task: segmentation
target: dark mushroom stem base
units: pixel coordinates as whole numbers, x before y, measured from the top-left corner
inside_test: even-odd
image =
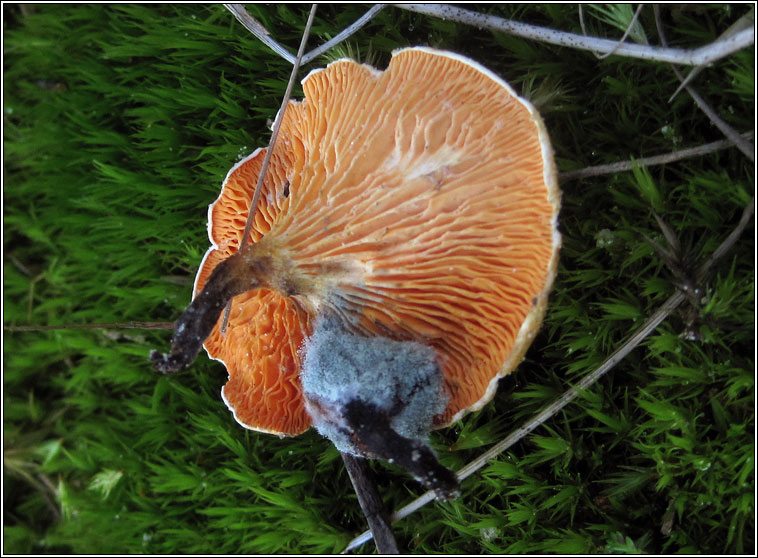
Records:
[[[444,412],[447,403],[442,374],[432,348],[416,342],[395,340],[383,337],[365,337],[358,335],[334,313],[317,318],[313,333],[305,344],[301,380],[307,409],[317,430],[330,439],[340,451],[362,457],[380,458],[403,467],[428,489],[433,490],[439,498],[448,499],[458,496],[459,487],[456,475],[441,465],[426,440],[435,416]],[[176,322],[170,353],[164,354],[152,350],[150,357],[156,369],[164,373],[176,372],[191,365],[216,324],[226,304],[235,296],[256,288],[270,288],[284,294],[294,295],[309,291],[312,287],[307,280],[294,274],[290,262],[264,240],[228,257],[215,268],[204,287]],[[339,303],[332,301],[324,307]]]
[[[345,419],[353,431],[353,441],[364,457],[380,458],[404,468],[428,490],[433,490],[438,499],[455,499],[460,493],[458,480],[455,474],[440,464],[431,448],[424,441],[403,437],[390,427],[390,420],[386,413],[372,404],[353,399],[345,408]]]
[[[224,307],[235,296],[256,288],[269,285],[272,274],[272,258],[270,254],[261,254],[260,246],[256,244],[234,254],[222,262],[215,268],[201,292],[195,297],[176,322],[170,350],[168,354],[151,351],[150,358],[156,370],[165,373],[171,373],[185,369],[194,362],[203,344],[215,326]]]

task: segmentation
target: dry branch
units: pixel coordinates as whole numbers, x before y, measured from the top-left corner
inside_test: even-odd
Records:
[[[376,4],[364,15],[327,42],[305,54],[302,60],[302,64],[306,64],[321,54],[345,40],[365,25],[379,13],[382,9],[386,7],[386,4]]]
[[[734,146],[732,140],[719,140],[711,143],[659,155],[628,161],[623,161],[602,165],[593,166],[578,170],[559,173],[559,181],[563,183],[573,180],[632,170],[634,168],[640,166],[652,166],[669,163],[707,154]],[[754,131],[742,133],[741,137],[749,139],[754,137]]]
[[[292,64],[295,62],[295,57],[291,54],[280,44],[271,37],[269,31],[259,22],[247,12],[242,4],[224,4],[225,8],[230,11],[241,24],[256,37],[270,48],[277,54]]]
[[[665,48],[627,43],[618,45],[616,41],[579,35],[527,24],[471,11],[443,4],[392,4],[397,7],[415,12],[442,18],[543,42],[585,50],[607,53],[614,51],[614,54],[655,61],[697,66],[715,61],[754,43],[754,27],[696,49]]]
[[[672,69],[681,83],[688,92],[698,106],[715,126],[745,154],[751,162],[755,162],[754,146],[740,136],[738,132],[721,119],[718,115],[691,85],[687,84],[686,80],[678,69],[672,65]],[[658,5],[654,5],[654,10],[656,26],[662,45],[666,46],[667,43],[660,14],[660,9]],[[754,31],[754,26],[750,28]]]
[[[739,223],[735,228],[711,255],[697,270],[695,274],[695,281],[698,283],[704,280],[710,272],[712,267],[719,259],[725,255],[741,235],[743,231],[746,227],[754,213],[755,205],[755,201],[752,197],[745,207]]]
[[[718,40],[732,36],[736,33],[752,27],[755,14],[755,8],[753,7],[749,12],[745,14],[718,37]],[[668,102],[670,103],[682,89],[694,79],[707,65],[699,65],[691,70],[677,89],[671,96]],[[656,18],[660,18],[657,14]]]
[[[246,11],[243,5],[239,4],[223,4],[244,27],[281,57],[289,63],[294,64],[296,59],[287,49],[271,37],[270,32],[259,22]],[[387,4],[375,4],[362,16],[331,39],[302,56],[301,64],[306,64],[325,52],[342,42],[362,28],[384,8]]]
[[[690,84],[685,84],[685,88],[698,106],[718,129],[752,162],[755,162],[754,146],[746,140],[735,130],[722,119],[718,115]],[[672,66],[673,69],[680,81],[684,82],[684,78],[678,69]]]

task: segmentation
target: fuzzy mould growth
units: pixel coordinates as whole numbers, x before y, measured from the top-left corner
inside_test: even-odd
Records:
[[[409,439],[421,441],[426,440],[434,416],[445,410],[448,401],[443,388],[441,372],[436,362],[434,350],[417,342],[397,341],[381,337],[363,337],[349,332],[335,319],[321,319],[315,326],[313,335],[305,341],[301,381],[308,411],[318,432],[330,439],[340,451],[357,455],[366,454],[354,444],[353,429],[346,422],[346,412],[352,402],[361,402],[389,420],[389,426],[399,435]]]

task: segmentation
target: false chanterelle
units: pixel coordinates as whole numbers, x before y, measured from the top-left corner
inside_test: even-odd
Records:
[[[150,355],[157,368],[165,372],[186,368],[195,358],[203,342],[210,357],[224,362],[230,377],[221,394],[238,422],[249,429],[289,436],[300,434],[313,425],[343,452],[395,461],[443,498],[456,493],[456,476],[439,464],[426,439],[430,430],[450,424],[491,400],[499,378],[510,372],[522,359],[542,319],[557,266],[559,193],[550,140],[538,112],[497,75],[465,57],[429,48],[408,48],[396,51],[384,72],[349,60],[337,60],[303,79],[304,100],[287,104],[245,247],[238,250],[265,150],[259,149],[230,169],[218,199],[209,208],[210,247],[196,277],[193,301],[177,321],[170,353]],[[232,300],[226,332],[220,331],[222,309]]]

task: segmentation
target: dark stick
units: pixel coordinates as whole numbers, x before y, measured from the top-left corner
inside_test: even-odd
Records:
[[[367,521],[375,542],[378,553],[383,554],[396,554],[400,553],[390,527],[388,516],[383,507],[380,496],[373,481],[365,460],[346,453],[340,453],[354,488],[364,515]]]

